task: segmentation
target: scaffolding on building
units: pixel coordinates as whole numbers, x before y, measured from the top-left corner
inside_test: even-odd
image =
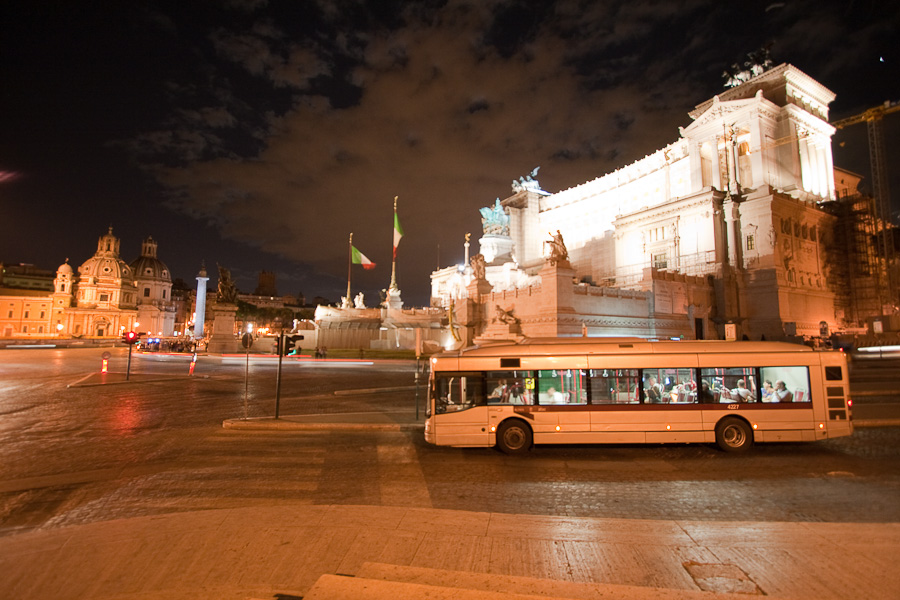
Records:
[[[900,309],[900,284],[894,272],[898,257],[896,236],[898,231],[894,226],[891,205],[886,163],[887,158],[883,130],[883,120],[886,115],[900,111],[900,102],[889,101],[856,115],[832,122],[833,126],[838,129],[865,122],[867,126],[871,170],[872,174],[873,198],[869,198],[864,211],[860,208],[859,214],[865,213],[870,224],[868,228],[871,244],[866,244],[867,250],[878,263],[874,275],[878,305],[876,310],[869,314],[880,316],[896,314]],[[851,214],[857,214],[856,210],[851,210]],[[851,277],[850,282],[856,281]]]
[[[849,327],[865,327],[869,318],[882,314],[883,291],[887,285],[886,262],[877,250],[879,235],[883,235],[884,222],[876,218],[875,198],[858,193],[840,196],[836,202],[823,203],[822,207],[835,216],[831,248],[834,253],[829,260],[831,267],[830,278],[836,298],[836,306],[843,308],[845,325]]]

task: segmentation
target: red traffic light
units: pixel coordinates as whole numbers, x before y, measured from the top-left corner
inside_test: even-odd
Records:
[[[139,335],[133,331],[128,331],[123,336],[123,342],[130,344],[136,344],[139,340]]]

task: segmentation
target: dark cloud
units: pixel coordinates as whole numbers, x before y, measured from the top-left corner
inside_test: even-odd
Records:
[[[794,1],[775,8],[763,2],[535,0],[357,1],[230,0],[180,3],[146,0],[135,6],[82,3],[50,13],[26,2],[3,27],[4,115],[17,118],[0,150],[0,170],[28,173],[47,160],[79,173],[66,189],[82,189],[104,216],[84,236],[138,210],[149,226],[155,211],[182,233],[197,225],[210,248],[228,248],[236,277],[266,268],[312,295],[340,293],[349,236],[380,268],[359,274],[360,284],[374,291],[388,285],[392,202],[396,194],[406,234],[400,248],[399,279],[407,301],[427,302],[429,271],[437,266],[438,244],[443,263],[460,260],[464,233],[478,234],[478,208],[509,194],[509,182],[541,164],[540,181],[547,191],[558,191],[602,175],[674,141],[693,106],[723,89],[722,71],[751,51],[769,44],[775,63],[791,62],[838,93],[832,114],[843,116],[898,95],[895,37],[900,10],[892,4]],[[200,263],[180,233],[171,241],[188,265]],[[126,158],[142,168],[142,176],[130,171]]]

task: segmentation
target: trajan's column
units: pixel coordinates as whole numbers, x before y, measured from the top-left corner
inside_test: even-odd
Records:
[[[194,315],[194,321],[195,325],[194,332],[194,339],[200,339],[204,337],[204,330],[207,289],[208,274],[203,263],[197,277],[196,311]]]

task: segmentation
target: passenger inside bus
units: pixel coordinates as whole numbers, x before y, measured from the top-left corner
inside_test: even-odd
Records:
[[[695,387],[693,381],[686,380],[673,387],[670,393],[671,397],[671,402],[676,403],[691,403],[696,401]]]
[[[742,379],[737,381],[737,387],[733,389],[731,394],[732,398],[741,402],[746,402],[755,401],[751,390],[746,387],[745,381]]]
[[[764,381],[762,392],[762,402],[769,403],[778,401],[774,393],[775,391],[773,386],[772,381],[768,379]]]
[[[541,395],[541,404],[566,404],[568,393],[563,393],[559,392],[553,387],[549,387],[544,394]]]
[[[651,403],[660,403],[662,400],[662,388],[657,382],[656,377],[650,376],[645,381],[645,387],[644,391],[646,402]]]
[[[774,394],[778,402],[793,402],[793,394],[787,389],[784,381],[778,380],[775,384],[775,389]]]
[[[699,397],[699,403],[714,403],[716,400],[714,392],[710,388],[709,384],[705,379],[701,383],[701,387]]]
[[[488,400],[490,402],[498,402],[502,403],[507,402],[509,395],[509,388],[505,379],[500,379],[498,384],[490,394],[489,393]]]

